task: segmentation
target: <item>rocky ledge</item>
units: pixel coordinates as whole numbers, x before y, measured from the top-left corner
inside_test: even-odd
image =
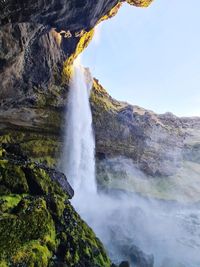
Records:
[[[72,0],[68,1],[58,0],[52,0],[47,2],[42,0],[24,0],[20,1],[10,0],[0,0],[0,7],[0,78],[1,82],[0,99],[9,102],[13,99],[17,101],[27,98],[31,101],[35,94],[35,90],[44,93],[53,89],[57,83],[61,84],[61,80],[63,65],[65,61],[65,71],[68,75],[69,67],[76,56],[85,48],[92,37],[94,32],[94,27],[103,20],[115,15],[124,1],[114,0],[93,1],[87,0]],[[128,3],[137,6],[148,6],[153,0],[129,0]]]
[[[112,98],[95,78],[90,100],[92,108],[93,120],[96,143],[96,149],[97,167],[101,165],[102,160],[123,157],[131,159],[137,168],[146,174],[154,177],[157,176],[165,177],[175,174],[181,166],[183,160],[191,160],[198,163],[200,162],[199,150],[200,142],[199,138],[200,126],[200,118],[180,118],[170,113],[160,115],[135,105],[131,105],[127,103],[118,101]],[[32,101],[25,100],[8,102],[2,104],[0,111],[0,121],[1,125],[0,134],[0,142],[5,143],[20,143],[23,150],[32,159],[50,166],[57,166],[63,144],[63,134],[65,122],[64,121],[68,91],[67,87],[58,84],[51,92],[45,92],[37,91],[32,97]]]
[[[95,235],[91,229],[80,217],[76,212],[70,203],[70,199],[73,195],[73,190],[67,181],[66,177],[62,174],[41,164],[30,161],[22,152],[18,145],[11,145],[3,144],[0,149],[0,234],[1,238],[0,243],[0,266],[4,267],[9,266],[69,266],[78,267],[82,266],[93,267],[110,267],[111,263],[100,241]]]
[[[131,159],[135,166],[147,175],[154,176],[169,176],[175,174],[181,165],[181,162],[187,158],[200,163],[199,158],[198,148],[200,144],[199,136],[200,128],[200,118],[196,117],[186,118],[177,117],[171,113],[161,114],[157,114],[151,111],[135,105],[131,105],[127,103],[118,101],[112,98],[101,85],[98,80],[94,79],[94,84],[91,97],[91,102],[96,140],[97,160],[108,159],[122,156]]]

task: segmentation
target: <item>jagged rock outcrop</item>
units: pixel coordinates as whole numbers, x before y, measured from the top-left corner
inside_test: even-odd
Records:
[[[68,87],[66,83],[67,78],[70,74],[70,67],[75,57],[85,48],[92,37],[94,26],[101,21],[115,15],[123,1],[111,0],[105,0],[100,2],[88,1],[76,1],[78,0],[65,1],[61,0],[57,1],[52,0],[47,3],[43,1],[26,0],[20,1],[9,0],[5,1],[0,1],[0,74],[1,85],[0,92],[0,122],[1,126],[0,133],[1,137],[0,142],[20,142],[23,148],[28,152],[31,157],[48,161],[50,165],[56,162],[52,159],[59,156],[59,147],[60,139],[57,141],[63,123],[61,114],[64,109],[67,97]],[[151,0],[133,0],[128,2],[136,6],[146,6],[152,2]],[[63,64],[65,60],[64,71],[63,70]]]
[[[192,128],[200,129],[200,118],[179,118],[169,113],[161,115],[156,114],[153,112],[137,106],[130,105],[127,103],[117,101],[109,96],[107,92],[102,87],[97,80],[94,80],[94,86],[91,97],[92,109],[94,120],[94,124],[97,146],[96,144],[98,158],[110,158],[122,156],[132,159],[136,166],[147,174],[155,176],[166,176],[174,174],[179,166],[184,154],[190,138],[194,140],[194,130],[192,133]]]
[[[197,153],[199,146],[198,132],[200,131],[200,122],[199,118],[179,118],[169,113],[159,115],[137,106],[133,106],[113,99],[109,95],[96,79],[94,84],[91,96],[91,101],[96,142],[97,159],[101,160],[122,156],[131,159],[136,166],[145,173],[152,176],[168,176],[174,174],[178,169],[183,158],[188,158],[199,162],[199,154]],[[6,105],[2,106],[0,113],[1,130],[0,131],[0,141],[9,143],[18,142],[31,158],[39,161],[46,162],[50,165],[56,165],[56,159],[59,159],[60,149],[62,146],[62,135],[64,124],[64,115],[67,90],[63,87],[58,85],[50,92],[40,92],[36,94],[33,102],[23,101],[20,103],[13,102],[12,108],[7,108]]]
[[[77,55],[87,46],[93,35],[93,28],[98,22],[114,15],[123,1],[111,0],[96,1],[60,0],[56,1],[30,0],[17,1],[13,0],[0,1],[0,78],[1,82],[0,97],[0,143],[4,143],[0,150],[0,232],[1,236],[0,247],[0,266],[22,266],[68,266],[107,267],[111,264],[100,241],[96,238],[93,232],[82,220],[72,207],[69,201],[74,192],[61,173],[47,166],[55,166],[59,157],[62,145],[62,136],[63,114],[68,92],[67,77],[63,77],[63,62],[65,76],[70,76],[70,66]],[[196,153],[200,147],[198,139],[194,141],[195,132],[199,130],[199,119],[181,119],[169,114],[159,115],[141,108],[116,101],[109,96],[95,79],[91,99],[97,145],[97,157],[100,162],[102,158],[110,158],[120,155],[130,158],[141,170],[149,175],[169,175],[175,171],[184,150],[185,156],[191,158],[195,162],[199,162],[200,156]],[[153,258],[145,255],[133,245],[128,254],[135,258],[136,262],[144,266],[153,266]],[[153,0],[127,0],[127,2],[136,6],[146,6]],[[20,150],[18,146],[10,147],[10,143],[20,143],[22,149],[33,159],[37,160],[40,164],[28,159]]]
[[[74,1],[52,0],[48,2],[44,1],[25,0],[21,1],[8,0],[0,2],[0,78],[1,82],[0,95],[0,141],[1,145],[0,156],[0,230],[1,237],[0,248],[0,266],[69,266],[106,267],[112,265],[102,245],[91,230],[82,220],[74,210],[69,201],[74,193],[63,174],[46,166],[55,165],[55,160],[59,155],[60,151],[59,146],[62,127],[62,119],[66,101],[68,89],[67,81],[70,74],[70,67],[75,57],[87,46],[93,35],[93,27],[99,22],[116,14],[121,4],[119,0],[105,0],[100,2],[90,1]],[[20,143],[22,150],[27,152],[31,156],[44,164],[39,164],[28,159],[21,151],[17,143]],[[146,6],[147,1],[135,1],[131,4]],[[10,142],[15,144],[10,146]]]
[[[6,101],[7,106],[9,106],[10,101],[21,102],[24,98],[28,101],[34,101],[35,90],[46,91],[51,90],[52,84],[55,84],[56,76],[57,74],[62,72],[63,62],[65,58],[64,54],[56,42],[52,32],[44,34],[46,31],[44,26],[27,23],[15,24],[9,24],[3,27],[0,32],[1,43],[0,50],[0,71],[1,87],[0,94],[1,104]]]
[[[60,0],[58,1],[52,0],[47,2],[45,1],[25,0],[21,1],[8,0],[4,1],[0,1],[0,41],[0,78],[2,82],[1,86],[0,95],[1,99],[14,99],[19,101],[23,98],[31,98],[34,94],[34,89],[36,88],[41,91],[51,90],[52,86],[58,79],[61,84],[60,80],[64,61],[68,59],[75,53],[74,58],[86,46],[92,34],[90,32],[98,22],[114,15],[120,7],[121,1],[117,0],[106,0],[98,2],[92,1],[79,1],[75,0],[67,1]],[[137,6],[145,6],[152,1],[138,1],[128,1]],[[66,63],[71,65],[73,57]],[[79,43],[79,51],[76,50]]]
[[[45,166],[31,161],[22,153],[18,145],[7,145],[5,144],[0,147],[0,233],[1,237],[0,244],[0,266],[68,266],[107,267],[111,267],[111,262],[107,256],[102,244],[89,227],[80,217],[72,207],[69,200],[73,195],[73,190],[67,181],[66,177],[61,173]]]
[[[122,245],[121,244],[120,251],[122,254],[123,252],[124,258],[125,258],[129,259],[131,263],[135,265],[135,266],[146,267],[153,267],[154,265],[154,260],[153,255],[147,255],[143,252],[137,247],[135,245],[129,246],[126,244]],[[131,266],[126,263],[128,262],[124,262],[124,265],[123,263],[118,267],[128,267]]]
[[[104,16],[115,6],[120,2],[124,2],[117,0],[104,0],[100,2],[91,1],[87,0],[86,1],[80,0],[62,1],[64,0],[51,0],[47,2],[41,0],[37,1],[33,0],[24,0],[17,2],[14,0],[9,0],[5,1],[1,0],[0,4],[2,12],[0,18],[1,23],[0,25],[4,25],[10,23],[31,22],[40,24],[47,25],[52,28],[57,28],[61,30],[83,30],[81,29],[89,30],[94,27],[98,20]],[[153,0],[128,0],[127,2],[133,5],[140,6],[148,6]]]
[[[70,66],[77,55],[85,48],[92,37],[95,24],[116,14],[123,1],[111,0],[105,0],[100,2],[88,1],[79,1],[75,0],[69,1],[56,1],[52,0],[47,3],[43,1],[26,0],[20,1],[8,0],[6,1],[0,1],[0,71],[1,89],[0,87],[0,127],[1,142],[18,142],[22,143],[22,147],[28,152],[31,157],[48,161],[50,165],[56,162],[52,159],[59,156],[59,148],[60,138],[57,142],[57,136],[60,136],[60,126],[62,123],[62,112],[66,102],[68,87],[65,81],[70,74]],[[147,6],[152,0],[133,0],[128,2],[138,6]],[[64,79],[63,76],[63,63],[65,60],[64,71]]]

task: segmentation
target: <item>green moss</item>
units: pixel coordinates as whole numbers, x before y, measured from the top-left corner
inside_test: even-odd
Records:
[[[15,266],[19,266],[23,265],[31,267],[39,266],[44,267],[48,266],[49,259],[50,259],[52,255],[51,253],[46,246],[41,245],[40,242],[36,241],[37,242],[32,241],[34,242],[31,242],[27,245],[23,246],[19,251],[12,256],[12,262]]]
[[[5,187],[12,193],[27,193],[29,189],[28,186],[25,175],[23,171],[21,166],[15,165],[7,161],[1,160],[0,163],[0,192],[2,192],[2,194]]]
[[[108,111],[116,112],[117,111],[121,108],[122,108],[122,103],[112,99],[103,87],[99,84],[98,80],[94,79],[93,82],[93,88],[91,93],[90,100],[92,104],[96,109],[100,109],[100,113],[104,113]]]
[[[67,243],[65,256],[65,260],[68,266],[72,267],[77,265],[79,267],[82,263],[84,266],[101,267],[110,267],[111,263],[101,243],[92,230],[80,217],[74,210],[70,204],[67,204],[64,213],[67,220],[67,226],[64,230],[66,234],[66,238],[65,242]]]
[[[18,204],[22,198],[22,196],[20,195],[11,195],[1,196],[0,194],[0,211],[3,212],[7,212],[11,209],[18,205]]]
[[[51,207],[52,211],[56,216],[61,217],[63,214],[63,212],[66,206],[65,203],[66,199],[67,199],[65,195],[62,196],[57,194],[52,194],[51,197],[51,205],[52,205]]]
[[[58,156],[60,149],[60,145],[58,141],[56,139],[52,138],[41,138],[39,135],[39,139],[35,139],[25,142],[21,144],[22,149],[29,155],[31,155],[31,159],[35,160],[42,163],[44,162],[47,163],[48,166],[55,166],[57,162],[56,157],[57,154]]]
[[[53,194],[57,194],[61,196],[63,196],[65,195],[62,189],[58,183],[52,180],[47,170],[41,167],[39,167],[33,163],[29,164],[28,164],[24,170],[26,174],[27,178],[29,182],[29,187],[32,193],[34,194],[36,193],[44,195]]]
[[[4,159],[0,159],[0,165],[3,169],[4,168],[8,165],[8,160]]]
[[[51,167],[55,167],[57,163],[58,156],[60,152],[61,143],[58,136],[53,134],[49,134],[43,133],[38,132],[38,133],[33,131],[31,132],[26,129],[21,128],[21,130],[20,131],[16,130],[10,130],[9,135],[7,130],[5,133],[0,136],[0,142],[3,143],[19,143],[24,153],[31,159],[39,162],[47,164],[47,166]],[[56,124],[62,125],[61,124],[61,122],[60,122],[55,118],[56,123],[53,122],[53,116],[50,116],[52,120],[51,125],[52,130],[57,128]],[[0,157],[2,157],[5,152],[3,149],[0,149]],[[50,119],[46,123],[50,123]]]
[[[12,260],[14,264],[19,261],[28,262],[28,260],[39,261],[39,258],[44,259],[44,263],[47,256],[49,258],[51,254],[48,250],[53,248],[55,249],[56,242],[55,239],[55,227],[53,221],[49,212],[48,212],[45,200],[42,198],[37,198],[37,199],[28,197],[30,198],[23,198],[13,210],[5,216],[0,216],[0,234],[1,238],[0,243],[0,260]],[[35,265],[27,265],[30,266],[37,266]],[[48,266],[44,264],[43,266]]]
[[[7,263],[4,261],[0,261],[0,267],[8,267]]]
[[[57,182],[52,180],[50,176],[50,170],[44,167],[40,167],[36,164],[22,161],[22,162],[18,161],[13,163],[3,159],[0,162],[0,194],[5,195],[9,193],[16,194],[23,194],[40,195],[57,194],[62,197],[64,194],[63,190]]]
[[[0,135],[0,143],[8,143],[12,142],[12,136],[9,134],[3,134],[5,135]]]
[[[5,187],[0,196],[0,263],[2,267],[7,266],[19,267],[20,266],[45,266],[56,266],[56,264],[62,264],[71,267],[85,266],[90,267],[110,267],[110,261],[101,243],[94,233],[80,217],[73,208],[68,200],[68,196],[57,182],[53,180],[58,174],[55,170],[50,169],[29,160],[20,155],[14,155],[14,151],[20,154],[20,149],[13,150],[11,146],[9,150],[4,152],[4,157],[2,157],[0,165],[1,184]]]

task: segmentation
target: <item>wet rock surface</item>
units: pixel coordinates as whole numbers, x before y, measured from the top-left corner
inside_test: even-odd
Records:
[[[101,243],[87,224],[83,221],[70,204],[69,200],[73,195],[73,190],[62,173],[31,161],[22,154],[19,145],[3,145],[0,149],[0,233],[1,237],[0,246],[0,266],[65,266],[109,267],[111,264]]]
[[[0,78],[1,82],[0,99],[0,144],[4,143],[0,150],[0,229],[0,265],[5,266],[45,266],[106,267],[111,265],[102,245],[91,230],[82,220],[70,204],[69,200],[73,195],[73,190],[62,173],[46,166],[55,166],[62,147],[62,137],[63,115],[68,89],[62,78],[63,62],[69,58],[75,52],[82,35],[87,31],[91,30],[99,20],[108,15],[109,11],[120,2],[115,0],[93,1],[44,1],[25,0],[21,1],[7,0],[0,2]],[[99,84],[95,81],[91,99],[97,144],[97,156],[99,160],[122,155],[131,159],[139,169],[152,176],[163,175],[169,175],[176,170],[183,151],[185,157],[194,158],[195,162],[199,162],[199,157],[194,156],[199,149],[199,140],[193,138],[198,129],[199,119],[178,118],[170,114],[159,115],[136,106],[132,106],[112,99]],[[142,267],[153,267],[153,258],[145,254],[135,247],[127,249],[129,257]],[[138,6],[147,6],[152,0],[128,0],[129,3]],[[122,262],[120,266],[129,266],[129,262]],[[86,45],[83,41],[82,48]]]
[[[56,166],[56,160],[60,153],[60,148],[62,145],[61,133],[64,124],[63,117],[68,90],[68,86],[63,77],[63,64],[65,60],[66,75],[70,75],[70,70],[68,74],[68,65],[72,64],[74,59],[85,47],[91,39],[93,33],[87,32],[93,29],[97,22],[106,19],[115,15],[120,7],[122,1],[110,0],[105,0],[100,2],[88,1],[53,1],[48,2],[29,0],[18,1],[8,0],[0,2],[1,11],[0,18],[1,22],[0,27],[0,78],[1,82],[0,99],[0,141],[6,143],[19,142],[30,157],[46,163],[50,166]],[[136,6],[146,6],[151,3],[151,0],[133,0],[128,2]]]
[[[154,265],[154,259],[153,255],[147,255],[143,252],[137,247],[133,245],[129,247],[123,247],[122,250],[125,254],[127,258],[130,258],[130,261],[133,265],[143,267],[153,267]],[[127,267],[130,265],[124,265],[124,267],[127,266]]]
[[[91,97],[91,102],[96,145],[97,171],[102,172],[101,163],[116,157],[124,157],[132,160],[133,164],[140,170],[146,174],[153,177],[164,177],[174,175],[180,169],[182,162],[188,159],[198,163],[199,161],[199,144],[200,118],[180,118],[168,113],[160,115],[140,107],[117,101],[110,96],[95,79]],[[60,84],[52,87],[49,91],[43,92],[35,90],[34,99],[32,103],[26,100],[20,102],[12,101],[8,105],[8,101],[2,104],[0,111],[0,121],[1,125],[0,134],[0,141],[6,143],[20,143],[24,151],[32,158],[40,162],[46,163],[50,166],[55,166],[62,150],[62,135],[65,123],[64,118],[65,105],[68,93],[68,89]]]

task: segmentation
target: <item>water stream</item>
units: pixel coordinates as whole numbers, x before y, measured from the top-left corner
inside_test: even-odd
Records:
[[[89,100],[90,92],[92,83],[86,81],[86,77],[84,69],[80,63],[80,59],[77,59],[74,64],[74,69],[72,78],[70,82],[70,86],[68,98],[68,102],[66,116],[66,130],[64,146],[63,153],[63,170],[70,182],[75,192],[74,201],[83,194],[96,194],[95,167],[95,158],[94,160],[95,145],[93,132],[92,125],[92,117]]]
[[[135,245],[145,253],[142,257],[146,255],[153,255],[155,267],[200,267],[200,212],[198,207],[175,205],[166,201],[156,201],[152,199],[146,199],[133,193],[129,194],[120,192],[98,193],[95,178],[95,144],[92,126],[92,117],[90,107],[89,98],[91,86],[86,80],[85,72],[79,61],[76,61],[74,67],[74,73],[71,81],[66,116],[66,127],[65,144],[63,150],[63,170],[74,189],[75,193],[72,203],[76,209],[92,228],[104,243],[112,260],[117,263],[127,259],[131,261],[132,267],[153,266],[151,265],[140,265],[133,256],[135,252]],[[153,257],[147,257],[147,261]],[[136,175],[133,170],[133,175]]]

